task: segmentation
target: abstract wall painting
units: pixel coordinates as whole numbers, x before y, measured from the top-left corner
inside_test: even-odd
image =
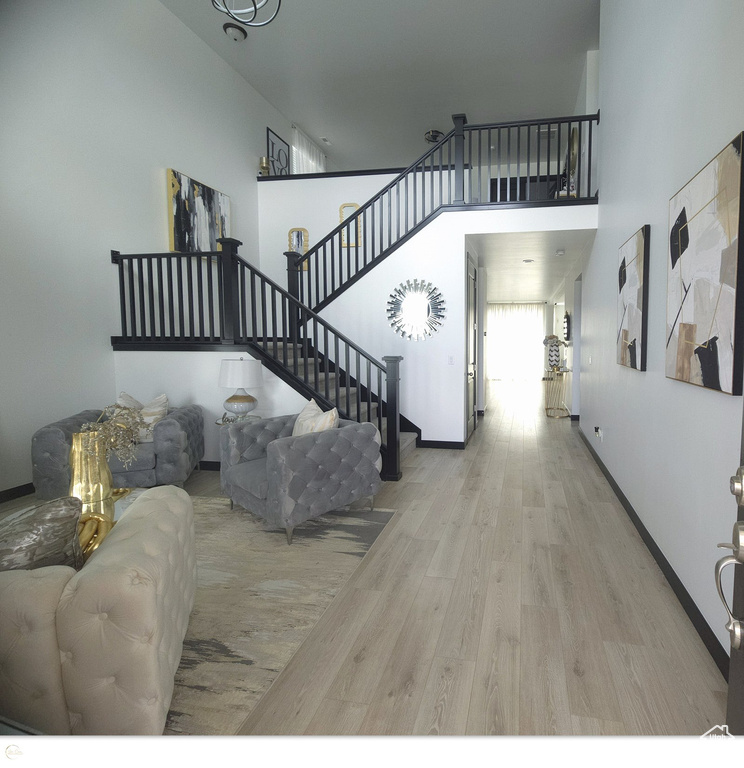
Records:
[[[741,263],[741,221],[742,145],[744,134],[740,134],[669,201],[669,250],[667,290],[666,377],[735,395],[742,395],[742,369],[744,345],[744,270]]]
[[[169,221],[169,248],[171,252],[186,253],[222,250],[217,238],[230,237],[230,198],[226,195],[186,176],[186,175],[172,169],[167,169]]]
[[[645,225],[620,247],[619,252],[617,320],[617,363],[640,371],[646,371],[647,346],[649,251],[650,225]]]

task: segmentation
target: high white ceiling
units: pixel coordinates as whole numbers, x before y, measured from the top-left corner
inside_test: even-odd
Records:
[[[169,9],[290,120],[316,141],[325,136],[332,142],[326,149],[332,169],[341,170],[408,166],[429,148],[422,137],[429,128],[449,132],[452,114],[465,113],[471,123],[554,117],[574,114],[587,51],[599,48],[599,0],[332,0],[284,0],[276,20],[266,27],[248,30],[247,40],[236,44],[223,33],[223,24],[230,19],[213,8],[210,0],[160,0]],[[234,0],[239,8],[249,5],[248,0]]]
[[[587,52],[599,48],[599,0],[325,0],[283,0],[277,18],[267,27],[248,30],[246,41],[235,43],[222,32],[228,18],[214,9],[210,0],[159,0],[285,116],[318,143],[326,136],[330,170],[351,170],[408,166],[429,148],[422,136],[430,128],[448,132],[452,126],[451,114],[465,113],[470,124],[569,115],[575,113]],[[488,301],[529,301],[550,299],[571,266],[583,257],[593,240],[593,232],[475,235],[469,240],[488,269]],[[248,1],[236,0],[237,7],[246,7]],[[524,257],[536,260],[524,265]]]

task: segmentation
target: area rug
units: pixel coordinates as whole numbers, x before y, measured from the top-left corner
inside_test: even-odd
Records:
[[[239,507],[231,510],[228,499],[194,496],[198,586],[164,733],[168,735],[233,735],[277,677],[394,514],[394,510],[369,510],[369,503],[319,517],[295,528],[292,546],[287,545],[284,530],[269,530],[265,523]]]

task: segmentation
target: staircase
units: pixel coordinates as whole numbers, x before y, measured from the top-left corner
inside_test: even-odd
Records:
[[[246,350],[263,361],[266,367],[306,397],[315,399],[326,409],[337,407],[342,418],[375,423],[383,436],[383,480],[400,479],[400,459],[413,449],[420,432],[399,413],[399,357],[373,358],[317,314],[444,210],[597,203],[592,150],[599,114],[590,115],[496,124],[468,125],[465,115],[453,115],[455,126],[450,133],[304,255],[288,251],[288,290],[281,287],[238,255],[239,240],[221,239],[222,251],[186,254],[174,253],[124,255],[112,250],[112,262],[118,266],[122,334],[111,338],[115,350]]]

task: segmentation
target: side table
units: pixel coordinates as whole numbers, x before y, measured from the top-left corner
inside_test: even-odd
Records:
[[[548,369],[544,378],[545,384],[545,411],[547,416],[551,418],[564,418],[570,416],[569,412],[564,403],[565,397],[565,388],[566,382],[565,375],[569,370],[553,369]]]

